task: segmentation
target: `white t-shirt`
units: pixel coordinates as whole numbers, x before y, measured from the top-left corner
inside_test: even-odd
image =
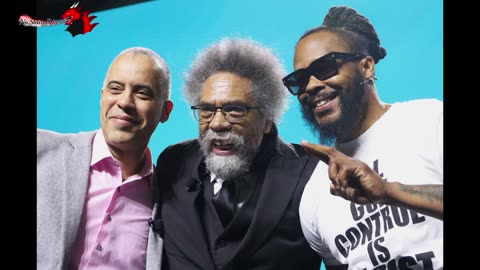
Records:
[[[320,161],[305,188],[300,205],[300,216],[303,231],[312,248],[322,257],[327,265],[349,264],[349,269],[443,269],[443,221],[407,209],[380,204],[359,205],[330,194],[327,165]],[[443,102],[433,99],[424,99],[413,101],[394,103],[388,111],[371,127],[355,140],[342,144],[337,144],[335,148],[347,155],[364,162],[377,172],[381,177],[388,181],[414,185],[423,184],[443,184]]]

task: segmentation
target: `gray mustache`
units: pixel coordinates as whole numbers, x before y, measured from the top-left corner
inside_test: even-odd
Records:
[[[211,144],[213,140],[220,140],[227,141],[232,144],[236,147],[241,146],[244,144],[244,138],[240,136],[232,132],[233,131],[216,132],[209,129],[204,135],[201,139],[202,144],[208,144],[210,149],[212,147]]]

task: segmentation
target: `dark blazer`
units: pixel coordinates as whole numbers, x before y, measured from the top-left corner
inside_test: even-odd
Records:
[[[204,180],[198,168],[204,165],[204,158],[197,140],[189,140],[169,147],[162,152],[157,161],[157,179],[161,189],[162,204],[161,215],[162,228],[164,235],[164,269],[180,270],[221,269],[236,269],[241,270],[262,269],[280,270],[285,269],[319,270],[321,260],[309,246],[301,230],[298,210],[302,192],[318,161],[307,157],[303,151],[299,155],[295,149],[302,151],[301,146],[284,143],[275,133],[272,150],[264,164],[266,166],[263,184],[252,220],[245,234],[235,243],[223,241],[219,248],[231,247],[227,252],[221,253],[221,259],[216,258],[207,238],[204,217],[202,212]]]

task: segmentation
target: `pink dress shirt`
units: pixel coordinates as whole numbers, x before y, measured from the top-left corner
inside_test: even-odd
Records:
[[[118,164],[112,157],[101,130],[98,130],[94,138],[89,180],[87,192],[79,229],[68,269],[113,269],[117,270],[122,269],[134,270],[139,269],[145,269],[146,259],[146,252],[149,229],[148,219],[152,217],[153,205],[153,166],[150,149],[146,149],[146,162],[139,173],[131,176],[123,182],[121,170]]]

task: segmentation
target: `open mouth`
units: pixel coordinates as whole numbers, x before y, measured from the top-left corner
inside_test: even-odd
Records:
[[[213,140],[212,143],[213,147],[223,151],[227,151],[235,149],[234,148],[234,144],[226,141],[218,140]]]
[[[236,148],[234,143],[224,140],[217,139],[213,139],[212,142],[212,152],[217,155],[221,155],[223,156],[227,155],[231,155],[235,153],[236,152]]]
[[[329,108],[333,100],[334,102],[338,96],[339,95],[335,92],[331,92],[333,93],[323,94],[314,98],[310,103],[311,108],[315,110],[315,112],[319,112],[325,110]]]
[[[332,98],[326,98],[328,99],[324,99],[317,101],[314,105],[315,107],[319,107],[322,106],[326,104],[332,100]]]

